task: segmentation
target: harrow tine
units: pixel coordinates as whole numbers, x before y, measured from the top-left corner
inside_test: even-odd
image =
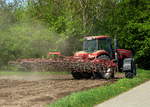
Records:
[[[85,72],[89,72],[87,73],[94,72],[106,72],[108,68],[115,69],[116,67],[117,66],[112,63],[113,62],[109,60],[105,61],[107,60],[97,60],[97,59],[93,61],[89,60],[74,59],[71,57],[69,58],[62,58],[58,59],[60,58],[52,59],[23,59],[18,61],[17,64],[18,64],[27,69],[28,70],[34,70],[32,69],[39,71],[49,70],[53,68],[56,68],[54,69],[62,71],[66,70],[68,71]],[[16,65],[16,62],[15,63]]]

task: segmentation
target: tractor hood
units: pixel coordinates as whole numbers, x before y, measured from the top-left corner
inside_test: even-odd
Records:
[[[107,54],[108,56],[108,52],[107,52],[104,50],[99,50],[97,51],[96,51],[92,53],[90,53],[83,51],[76,52],[74,55],[74,57],[76,57],[84,59],[88,58],[89,59],[93,59],[103,54]]]
[[[117,51],[119,55],[119,56],[121,59],[126,58],[131,58],[132,56],[132,51],[123,49],[117,49]]]

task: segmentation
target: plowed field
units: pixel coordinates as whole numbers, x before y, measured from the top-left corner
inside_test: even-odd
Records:
[[[71,75],[67,74],[62,75],[58,74],[41,75],[37,74],[39,75],[6,75],[0,76],[0,107],[42,107],[47,104],[51,103],[56,100],[65,96],[68,95],[73,92],[77,92],[83,90],[104,85],[107,83],[112,83],[118,79],[106,80],[102,80],[104,79],[98,80],[74,80]],[[119,78],[123,76],[121,75],[117,76],[119,77]]]

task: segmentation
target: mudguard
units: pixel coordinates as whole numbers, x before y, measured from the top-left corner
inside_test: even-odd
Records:
[[[132,67],[132,60],[135,60],[132,58],[125,58],[123,62],[123,69],[124,73],[126,71],[131,71]]]
[[[136,74],[136,68],[135,63],[133,58],[125,58],[123,62],[123,72],[125,72],[126,79],[127,78],[133,78]]]

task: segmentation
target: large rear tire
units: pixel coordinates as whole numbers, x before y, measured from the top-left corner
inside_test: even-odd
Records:
[[[81,75],[82,73],[82,78],[86,79],[90,79],[92,76],[92,74],[87,72],[82,72]]]
[[[81,79],[82,78],[82,74],[80,72],[76,72],[72,71],[71,73],[73,78],[76,79]]]
[[[102,79],[100,78],[109,79],[114,77],[114,73],[110,74],[111,73],[108,73],[104,72],[106,73],[99,71],[101,72],[97,71],[99,72],[94,72],[93,78],[94,77],[96,79]],[[104,54],[99,56],[96,58],[106,60],[110,60],[110,57],[107,55]]]
[[[93,75],[94,80],[95,79],[99,79],[103,78],[103,77],[101,72],[94,72]]]
[[[74,79],[90,79],[92,76],[92,74],[87,72],[76,72],[72,71],[72,73],[71,73]]]

